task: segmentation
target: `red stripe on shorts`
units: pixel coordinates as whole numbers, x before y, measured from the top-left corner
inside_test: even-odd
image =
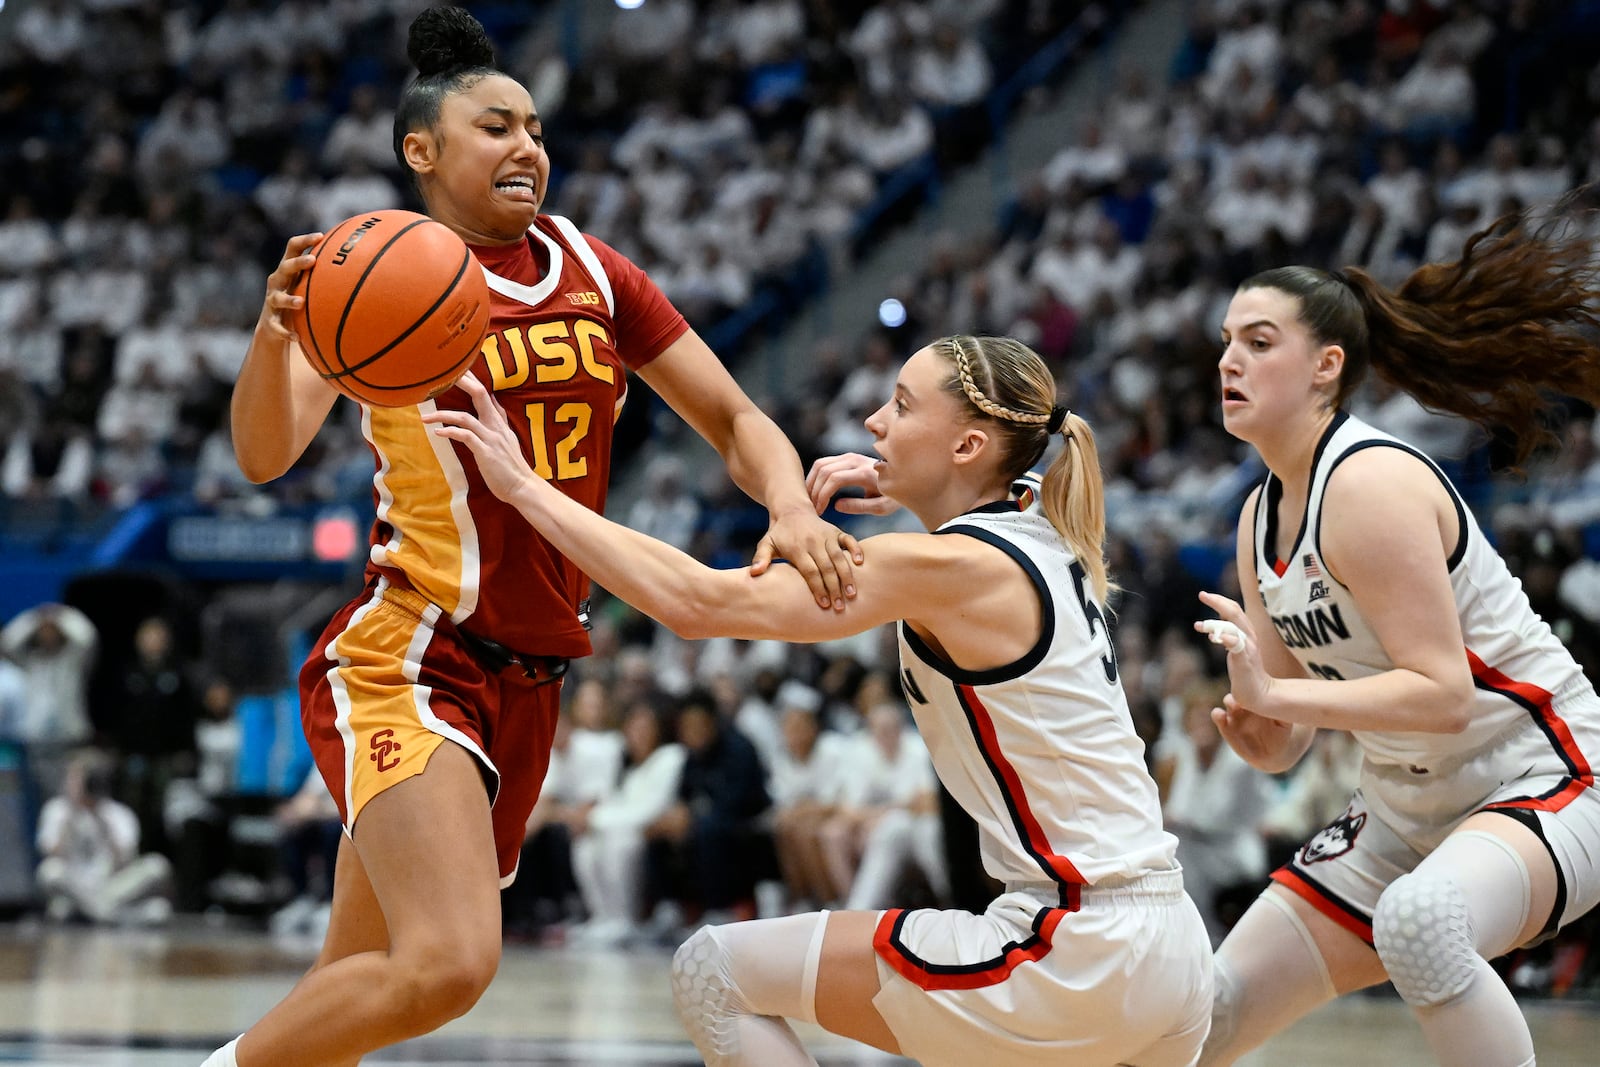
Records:
[[[1537,685],[1512,679],[1487,664],[1470,649],[1465,649],[1475,681],[1480,687],[1502,694],[1528,709],[1568,765],[1573,781],[1564,788],[1547,797],[1507,802],[1493,807],[1521,807],[1552,811],[1559,810],[1585,789],[1594,785],[1594,773],[1564,720],[1554,712],[1552,694]]]
[[[1023,942],[1010,945],[1003,955],[993,960],[971,965],[932,964],[912,956],[896,939],[896,929],[906,909],[892,909],[882,914],[874,935],[874,950],[904,978],[926,991],[975,989],[997,984],[1006,980],[1017,967],[1027,962],[1036,962],[1049,953],[1054,932],[1066,910],[1052,908],[1044,915],[1036,933]]]
[[[1371,921],[1364,921],[1353,914],[1340,902],[1334,899],[1323,889],[1309,882],[1292,869],[1285,867],[1271,873],[1272,880],[1303,899],[1319,912],[1358,937],[1368,945],[1374,944]]]

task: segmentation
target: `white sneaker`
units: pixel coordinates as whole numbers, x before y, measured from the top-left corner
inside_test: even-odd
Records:
[[[682,929],[685,922],[685,915],[682,906],[676,901],[668,899],[660,902],[655,908],[646,926],[646,931],[653,937],[676,936]]]
[[[203,1063],[200,1067],[237,1067],[237,1062],[234,1054],[238,1039],[236,1038],[217,1050]]]

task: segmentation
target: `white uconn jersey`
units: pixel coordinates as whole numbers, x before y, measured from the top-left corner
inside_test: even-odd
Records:
[[[937,534],[975,537],[1006,552],[1023,568],[1038,591],[1044,624],[1038,643],[1015,663],[975,673],[951,666],[903,623],[899,627],[903,688],[941,780],[979,827],[985,870],[1005,884],[1056,884],[1066,906],[1075,906],[1080,886],[1175,868],[1176,839],[1163,830],[1157,789],[1148,772],[1120,682],[1101,610],[1096,606],[1086,572],[1039,508],[1008,501],[977,509],[942,525]]]
[[[1434,470],[1454,501],[1460,528],[1459,541],[1447,562],[1464,641],[1477,690],[1470,723],[1461,734],[1361,731],[1354,734],[1370,760],[1377,764],[1424,765],[1481,751],[1531,718],[1542,730],[1576,781],[1593,781],[1588,758],[1597,754],[1600,723],[1563,721],[1551,705],[1590,688],[1578,665],[1530,606],[1518,580],[1512,576],[1446,477],[1430,459],[1409,445],[1341,411],[1331,423],[1314,456],[1307,507],[1293,549],[1281,561],[1275,557],[1277,507],[1283,485],[1270,474],[1260,495],[1255,520],[1255,568],[1264,604],[1280,637],[1312,677],[1352,679],[1391,670],[1393,665],[1347,589],[1328,572],[1320,550],[1322,507],[1328,477],[1345,458],[1368,447],[1395,447],[1416,456]]]

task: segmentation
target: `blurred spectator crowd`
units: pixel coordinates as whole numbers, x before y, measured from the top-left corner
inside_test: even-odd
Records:
[[[1600,171],[1600,81],[1591,64],[1531,63],[1573,5],[1532,0],[1197,2],[1165,83],[1128,66],[1039,171],[1015,177],[1003,214],[983,236],[938,235],[894,287],[907,322],[815,344],[805,387],[766,402],[805,458],[872,447],[861,420],[889,395],[899,362],[926,339],[950,332],[1012,334],[1033,344],[1096,430],[1107,480],[1120,670],[1194,897],[1219,938],[1276,864],[1345,806],[1360,758],[1346,737],[1325,735],[1289,775],[1262,776],[1221,744],[1207,714],[1227,682],[1219,655],[1190,632],[1201,587],[1236,595],[1231,536],[1240,500],[1261,473],[1221,428],[1214,398],[1215,328],[1236,282],[1271,265],[1360,265],[1391,283],[1422,262],[1455,258],[1468,234],[1509,209],[1548,209]],[[389,122],[412,0],[278,4],[45,0],[19,17],[0,63],[6,262],[0,265],[0,399],[11,438],[3,461],[6,504],[52,517],[180,489],[214,502],[346,498],[368,492],[369,460],[347,411],[279,485],[244,486],[227,443],[226,395],[283,238],[407,196],[391,156]],[[557,753],[505,910],[510,931],[610,946],[673,938],[692,919],[917,902],[980,908],[987,897],[971,842],[938,786],[895,683],[892,631],[811,647],[727,641],[685,642],[600,595],[593,657],[573,666]],[[545,116],[561,171],[552,206],[644,265],[697,324],[715,322],[810,256],[839,268],[856,250],[861,216],[895,173],[929,156],[946,167],[982,152],[994,79],[1080,9],[1046,2],[651,0],[570,66],[537,5],[475,5]],[[188,912],[250,903],[283,932],[316,930],[339,832],[314,773],[298,796],[262,809],[239,804],[230,775],[240,742],[229,688],[203,672],[158,616],[110,649],[81,612],[44,605],[0,630],[0,716],[6,738],[26,750],[42,794],[66,798],[38,828],[39,892],[56,914],[112,921],[159,921],[152,894]],[[1358,414],[1436,454],[1465,492],[1541,611],[1591,675],[1600,670],[1600,436],[1592,410],[1573,408],[1560,451],[1537,458],[1523,480],[1496,475],[1496,443],[1375,383],[1358,400]],[[645,491],[620,518],[720,566],[742,564],[767,523],[714,465],[694,465],[669,434],[652,446]],[[1506,963],[1519,990],[1600,989],[1600,960],[1585,927]],[[70,816],[104,800],[131,812],[101,847],[99,896],[47,868]],[[116,683],[91,698],[85,679],[96,654]],[[858,521],[863,536],[905,520]]]
[[[933,233],[921,262],[909,263],[888,292],[904,310],[905,324],[819,342],[808,355],[810,382],[770,404],[805,458],[872,447],[862,420],[889,395],[899,361],[927,339],[950,333],[1005,334],[1027,340],[1052,365],[1067,401],[1094,426],[1107,481],[1112,567],[1132,592],[1121,611],[1154,638],[1193,614],[1188,582],[1225,580],[1239,504],[1263,472],[1251,453],[1223,431],[1216,397],[1217,327],[1237,283],[1256,271],[1288,264],[1361,267],[1394,285],[1421,263],[1457,259],[1468,236],[1506,212],[1564,210],[1569,221],[1597,229],[1592,190],[1583,215],[1564,196],[1600,176],[1600,75],[1582,50],[1600,40],[1592,5],[1506,0],[1426,2],[1210,0],[1188,6],[1190,22],[1164,84],[1131,61],[1099,93],[1043,167],[1016,175],[1000,218],[977,234]],[[1498,443],[1460,419],[1433,413],[1379,381],[1371,381],[1352,403],[1356,414],[1436,455],[1516,567],[1537,568],[1535,599],[1592,673],[1600,661],[1594,556],[1600,555],[1600,428],[1586,405],[1570,406],[1560,447],[1509,473]],[[729,527],[728,487],[710,470],[701,532]]]
[[[233,464],[225,425],[227,396],[259,311],[262,289],[289,235],[328,228],[357,211],[417,204],[392,152],[392,104],[406,75],[405,27],[428,0],[293,0],[265,6],[242,0],[41,0],[14,15],[0,46],[0,236],[9,252],[0,269],[0,483],[11,518],[32,517],[48,528],[165,493],[190,492],[203,501],[359,498],[368,473],[353,409],[345,404],[294,471],[265,490],[247,485]],[[804,259],[846,258],[858,218],[888,178],[908,166],[972,156],[985,142],[984,102],[995,76],[1059,30],[1082,6],[1019,0],[895,0],[877,5],[829,0],[657,0],[631,11],[611,11],[575,66],[561,32],[574,4],[469,4],[497,40],[502,67],[531,87],[556,160],[550,205],[638,261],[702,330],[740,308],[759,287],[791,277]]]

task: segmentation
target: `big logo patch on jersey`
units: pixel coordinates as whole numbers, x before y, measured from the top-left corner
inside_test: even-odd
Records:
[[[1357,837],[1367,819],[1366,812],[1356,812],[1348,806],[1344,813],[1315,835],[1301,850],[1300,861],[1305,864],[1331,860],[1348,853],[1354,846]]]

